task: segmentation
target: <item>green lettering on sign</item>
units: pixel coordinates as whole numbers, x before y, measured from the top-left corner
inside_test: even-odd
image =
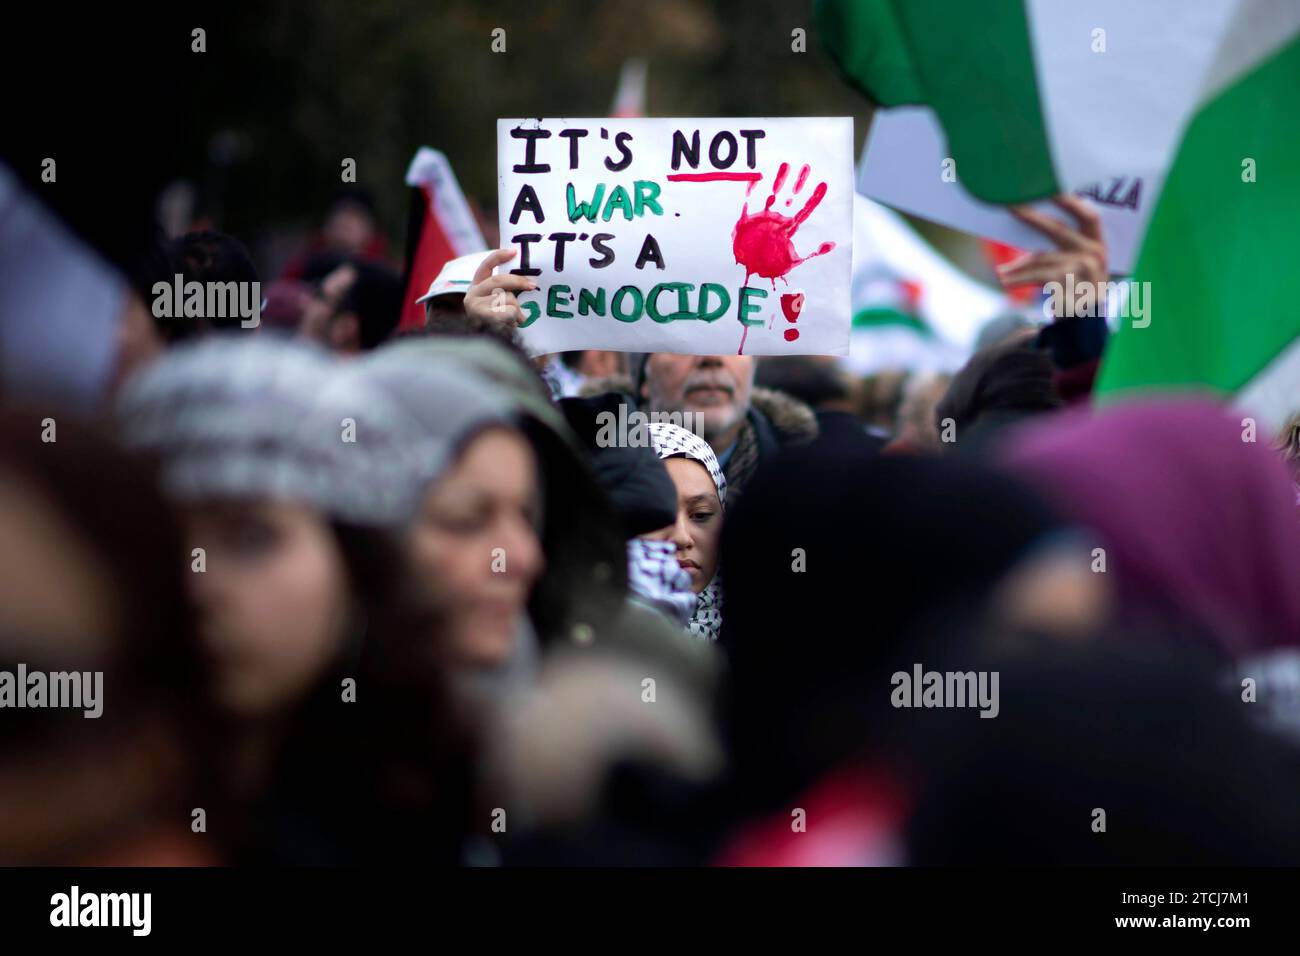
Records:
[[[738,308],[738,319],[744,326],[756,326],[764,324],[762,319],[748,319],[747,315],[761,310],[761,305],[751,304],[748,300],[753,296],[764,300],[768,294],[766,290],[745,286],[740,289]]]
[[[641,216],[647,208],[656,215],[663,215],[663,209],[657,200],[660,193],[660,186],[652,181],[634,181],[634,188],[635,197],[634,202],[634,212],[635,216]]]
[[[569,183],[567,187],[567,199],[568,217],[570,222],[577,222],[579,218],[585,218],[590,222],[595,223],[605,191],[605,184],[598,184],[590,204],[576,202],[575,190],[573,184]],[[610,219],[607,214],[604,219]]]
[[[699,304],[699,319],[705,322],[713,322],[726,313],[730,307],[730,297],[726,288],[721,285],[713,283],[704,283],[701,287]],[[711,312],[707,310],[706,305],[710,290],[718,296],[719,302],[718,306]]]
[[[597,315],[602,316],[606,315],[606,290],[602,288],[597,289],[594,293],[590,290],[584,288],[579,291],[577,307],[578,315],[584,316],[593,311]]]
[[[687,300],[688,293],[696,287],[691,283],[671,282],[655,285],[646,300],[645,310],[652,320],[659,323],[667,323],[675,320],[692,319],[696,318],[695,313],[690,310]],[[665,291],[676,291],[678,295],[678,311],[665,316],[658,309],[658,296]]]
[[[527,301],[520,303],[520,305],[525,314],[525,321],[519,324],[518,328],[526,328],[535,322],[539,317],[541,313],[541,307],[534,301]]]
[[[633,217],[632,204],[625,188],[620,185],[613,190],[602,214],[602,219],[607,222],[611,219],[614,209],[621,208],[626,220],[631,221]]]
[[[570,311],[565,311],[559,300],[562,292],[566,301],[570,291],[570,287],[566,285],[553,285],[549,287],[547,298],[547,315],[556,318],[572,318],[574,314]]]
[[[611,311],[615,318],[624,322],[635,322],[641,317],[644,304],[644,298],[642,292],[634,286],[628,285],[619,288],[614,294],[611,301]],[[634,298],[634,310],[629,312],[622,309],[619,304],[629,295]]]

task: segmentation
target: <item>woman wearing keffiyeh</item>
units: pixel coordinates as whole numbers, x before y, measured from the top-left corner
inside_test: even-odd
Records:
[[[710,640],[717,640],[722,620],[722,583],[718,573],[720,536],[726,495],[726,480],[711,447],[702,438],[679,426],[662,422],[648,424],[652,445],[659,458],[663,460],[678,493],[678,510],[676,523],[646,537],[675,544],[678,563],[690,578],[690,589],[697,595],[695,608],[688,625],[692,634]]]

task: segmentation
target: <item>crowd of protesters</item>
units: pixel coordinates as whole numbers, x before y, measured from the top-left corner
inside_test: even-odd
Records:
[[[1300,860],[1300,523],[1300,418],[1278,435],[1245,435],[1242,413],[1207,395],[1168,395],[1095,408],[1088,391],[1105,343],[1104,319],[1084,317],[995,329],[955,376],[883,374],[856,381],[834,359],[585,352],[530,358],[518,342],[516,298],[531,282],[507,271],[512,250],[485,255],[469,291],[428,298],[424,328],[397,334],[404,293],[367,201],[352,193],[331,205],[321,232],[267,289],[257,328],[227,316],[154,317],[155,282],[250,283],[260,276],[240,241],[213,229],[158,241],[130,275],[107,394],[67,405],[51,397],[69,367],[51,359],[40,382],[9,375],[0,416],[0,670],[104,673],[102,717],[37,708],[0,710],[0,862],[56,864],[332,863],[806,865],[977,863],[1294,863]],[[1011,285],[1106,261],[1090,210],[1067,199],[1080,224],[1060,253],[1032,255],[1002,276]],[[997,676],[985,709],[898,691],[913,671]],[[600,421],[620,410],[694,414],[695,430],[655,421],[641,440],[602,441]],[[79,281],[47,262],[41,282]]]

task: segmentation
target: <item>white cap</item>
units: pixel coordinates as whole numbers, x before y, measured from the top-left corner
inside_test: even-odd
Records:
[[[491,251],[484,251],[462,256],[445,263],[425,294],[415,301],[421,304],[437,296],[455,293],[464,294],[468,291],[474,275],[485,258],[489,255]]]

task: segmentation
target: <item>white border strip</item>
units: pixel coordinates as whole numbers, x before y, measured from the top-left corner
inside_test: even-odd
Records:
[[[487,244],[470,209],[447,159],[443,153],[429,147],[421,147],[414,156],[406,174],[406,185],[417,188],[427,186],[432,199],[432,213],[441,225],[457,257],[487,250]]]

